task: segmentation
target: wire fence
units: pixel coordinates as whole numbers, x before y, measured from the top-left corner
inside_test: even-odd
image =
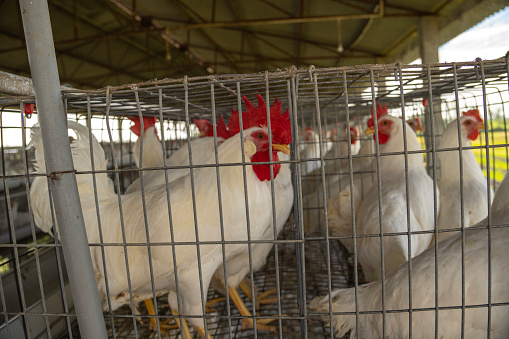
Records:
[[[439,315],[448,310],[461,310],[458,334],[465,336],[470,309],[486,309],[488,322],[498,321],[492,310],[509,309],[508,301],[495,295],[481,302],[468,297],[469,272],[465,272],[466,229],[486,229],[486,225],[474,225],[489,213],[493,193],[509,169],[508,116],[509,104],[507,59],[431,65],[370,65],[324,69],[294,67],[276,72],[169,79],[87,91],[72,89],[62,91],[68,119],[88,127],[87,132],[69,124],[73,154],[85,161],[74,163],[91,256],[110,338],[186,337],[184,319],[191,323],[191,336],[209,335],[215,338],[334,337],[332,320],[322,321],[322,317],[345,314],[354,317],[353,331],[360,337],[363,318],[379,315],[382,331],[374,336],[391,337],[391,322],[396,314],[404,314],[409,337],[418,337],[413,320],[430,311],[435,324],[429,324],[437,337],[445,324]],[[22,112],[35,98],[3,97],[1,115],[2,187],[0,225],[0,337],[80,337],[59,240],[45,233],[58,234],[50,184],[56,174],[32,167],[40,148],[28,148],[37,111],[30,120]],[[230,121],[236,112],[250,111],[244,96],[274,124],[271,108],[277,97],[284,113],[288,107],[292,140],[288,159],[275,152],[254,164],[249,158],[249,134],[241,133],[228,139],[222,137],[218,118]],[[428,277],[433,303],[421,303],[411,283],[420,281],[413,267],[420,262],[417,256],[429,247],[428,252],[441,254],[439,239],[448,235],[461,238],[459,303],[441,305],[442,285],[439,255],[434,255],[434,276]],[[361,285],[395,269],[388,251],[394,239],[402,239],[407,257],[406,306],[391,304],[392,280],[381,279],[380,307],[366,308]],[[447,175],[448,159],[455,159],[459,184],[459,226],[440,227],[444,193],[436,188]],[[340,288],[353,288],[354,307],[342,313],[329,306],[317,312],[309,307],[312,300]],[[389,115],[422,126],[414,131],[404,127],[398,147],[381,142],[384,116],[371,113],[383,110],[384,104]],[[485,189],[475,202],[486,211],[478,221],[461,212],[470,209],[468,160],[477,162]],[[477,109],[485,127],[468,146],[461,143],[461,113]],[[130,118],[155,117],[156,143],[149,143],[146,129],[139,138],[130,131]],[[197,143],[203,135],[192,119],[206,119],[213,127],[205,158]],[[386,228],[391,218],[391,186],[400,195],[401,228]],[[271,168],[263,186],[269,192],[259,196],[252,174],[262,165]],[[420,167],[427,176],[419,182],[427,187],[415,196],[414,169]],[[237,308],[238,271],[251,281],[238,295],[246,310]],[[429,227],[415,228],[414,215],[423,205]],[[362,245],[378,240],[370,252],[376,267],[369,266]],[[236,141],[238,156],[228,158],[222,150]],[[272,151],[278,134],[268,125]],[[386,175],[390,166],[402,170],[396,178]],[[487,230],[508,227],[491,220]],[[375,229],[365,229],[370,215],[375,218]],[[153,313],[143,301],[148,298],[156,304]],[[497,257],[496,248],[489,247],[488,258]],[[340,221],[349,227],[346,233],[338,231]],[[485,282],[493,287],[491,267]],[[447,133],[450,124],[457,128],[450,138]],[[372,126],[375,137],[362,133]],[[207,230],[208,217],[217,222]],[[206,302],[225,296],[210,307]],[[180,162],[174,160],[185,150]],[[264,99],[256,104],[257,94]]]

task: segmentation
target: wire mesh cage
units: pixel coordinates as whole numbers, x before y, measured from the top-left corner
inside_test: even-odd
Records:
[[[496,321],[509,310],[508,299],[489,286],[490,301],[471,301],[467,289],[471,272],[465,273],[465,256],[459,269],[461,298],[453,305],[438,304],[444,289],[437,264],[443,236],[458,237],[465,248],[467,228],[488,216],[493,193],[489,187],[497,189],[509,167],[507,112],[509,99],[507,59],[487,61],[429,65],[370,65],[324,69],[288,69],[266,73],[170,79],[90,91],[70,89],[63,92],[67,118],[85,127],[69,123],[69,133],[88,241],[109,337],[117,338],[180,337],[207,335],[219,338],[334,337],[332,315],[353,317],[352,331],[362,338],[363,319],[378,316],[380,331],[372,337],[393,337],[392,316],[403,315],[402,326],[415,336],[421,325],[411,321],[429,310],[435,323],[428,326],[439,335],[445,326],[438,316],[445,309],[462,309],[459,324],[450,322],[451,332],[468,333],[470,308],[493,314],[484,323],[501,326],[482,333],[509,333]],[[41,161],[42,148],[37,134],[29,131],[36,122],[22,113],[33,98],[2,98],[15,105],[6,105],[1,110],[2,164],[2,275],[0,279],[0,337],[80,337],[60,244],[50,189],[56,173],[47,173]],[[460,214],[468,209],[469,171],[465,162],[472,157],[480,170],[485,194],[475,197],[481,217],[460,217],[460,226],[438,227],[444,198],[439,181],[446,177],[447,158],[458,164]],[[401,266],[409,271],[400,284],[406,285],[406,307],[389,303],[399,263],[386,251],[395,239],[402,239],[406,255]],[[243,120],[262,111],[266,131],[270,156],[253,162],[251,126]],[[420,304],[418,291],[407,286],[420,281],[418,266],[425,248],[435,256],[434,275],[427,277],[433,304]],[[352,287],[355,308],[339,311],[331,306],[309,308],[315,298]],[[470,138],[472,145],[461,144],[460,118],[473,110],[468,116],[481,121],[485,129]],[[402,127],[397,147],[384,148],[385,112],[396,119],[387,124],[405,126],[405,120],[417,130]],[[278,116],[288,109],[291,140],[286,158],[279,145]],[[362,298],[363,283],[382,279],[382,290],[368,301]],[[244,132],[225,138],[220,119],[248,128]],[[371,250],[378,268],[370,266],[363,249],[371,239],[379,242]],[[400,212],[400,229],[384,229],[394,209]],[[493,265],[486,278],[491,287],[495,269],[498,247],[489,247]],[[424,213],[428,227],[412,228],[414,215]],[[508,220],[493,219],[487,228],[504,230]],[[423,201],[413,202],[413,180],[418,181]],[[369,214],[378,216],[371,231],[361,229]],[[451,138],[457,143],[443,144],[449,124],[457,127]],[[393,185],[402,204],[388,207]],[[128,129],[136,118],[141,124],[138,137]],[[387,179],[392,166],[403,169],[399,177]],[[185,318],[200,330],[182,330]],[[266,191],[252,184],[254,172]],[[414,168],[425,174],[426,179],[413,178]],[[255,167],[265,168],[268,174],[261,179]],[[197,143],[208,140],[205,156]],[[236,157],[226,157],[226,145],[233,149]],[[207,132],[199,122],[207,120],[212,128]],[[208,218],[217,221],[207,232]],[[158,118],[154,125],[142,118]],[[246,306],[239,311],[237,297]],[[178,228],[187,230],[188,236],[182,236]],[[238,285],[243,292],[234,295]],[[375,135],[363,134],[366,128]],[[187,205],[178,202],[190,198]]]

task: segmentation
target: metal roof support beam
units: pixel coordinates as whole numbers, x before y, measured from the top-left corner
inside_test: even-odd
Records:
[[[242,26],[272,25],[279,24],[292,24],[316,22],[326,21],[347,20],[352,20],[376,18],[384,18],[384,0],[380,0],[379,5],[380,9],[378,13],[368,13],[344,15],[313,16],[306,17],[292,18],[261,19],[257,20],[248,20],[229,22],[208,22],[193,24],[169,26],[170,30],[174,31],[179,30],[201,29],[206,28],[218,28]]]
[[[440,45],[440,30],[437,16],[424,16],[420,18],[419,25],[419,40],[420,54],[423,64],[435,64],[439,62],[439,54],[438,50]],[[436,144],[438,145],[440,137],[443,133],[443,121],[441,111],[441,103],[440,96],[433,96],[433,100],[429,100],[434,107],[428,106],[425,111],[425,124],[426,138],[425,136],[426,149],[430,150],[432,147],[432,139],[431,132],[433,132]],[[427,157],[427,162],[428,172],[431,173],[433,160],[432,157]],[[431,123],[431,119],[433,119],[433,124]],[[433,117],[430,115],[432,111]],[[433,131],[430,127],[433,126]]]
[[[67,122],[60,87],[47,1],[20,0],[20,6],[34,88],[38,110],[39,121],[42,133],[47,172],[52,174],[59,173],[51,180],[55,212],[59,228],[59,233],[64,253],[66,266],[81,336],[85,338],[107,338],[100,299],[98,293],[94,271],[92,264],[79,196],[67,130]]]

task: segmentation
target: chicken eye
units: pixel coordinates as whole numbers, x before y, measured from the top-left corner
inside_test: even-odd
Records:
[[[470,125],[471,123],[470,119],[469,121],[468,119],[465,123],[466,125]]]
[[[264,137],[263,133],[258,133],[257,137],[260,139],[264,139]]]
[[[383,122],[383,125],[388,125],[389,122],[386,120]]]

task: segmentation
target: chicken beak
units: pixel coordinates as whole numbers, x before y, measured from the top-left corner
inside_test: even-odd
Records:
[[[374,126],[370,127],[369,127],[365,130],[365,134],[368,135],[374,134],[375,130]]]
[[[478,131],[479,130],[483,130],[485,129],[485,125],[484,122],[480,122],[477,126]]]
[[[288,146],[283,144],[272,144],[272,147],[273,151],[278,151],[288,155],[290,155],[290,150]]]

